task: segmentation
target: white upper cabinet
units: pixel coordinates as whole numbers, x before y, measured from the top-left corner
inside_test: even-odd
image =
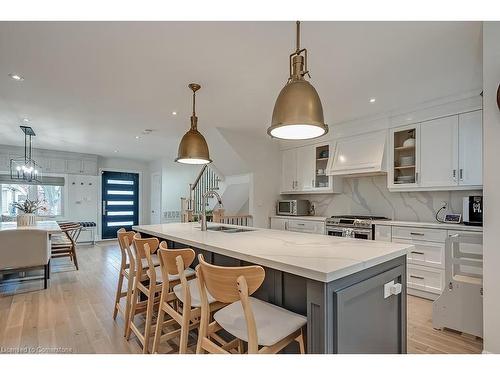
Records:
[[[97,161],[95,160],[83,160],[82,173],[82,174],[87,175],[96,175],[97,173]]]
[[[329,143],[324,143],[320,144],[304,146],[282,151],[282,167],[281,194],[298,193],[321,193],[319,192],[329,193],[340,192],[342,189],[342,181],[326,174],[327,165],[332,147]]]
[[[297,149],[290,149],[282,151],[282,175],[281,192],[292,192],[296,190],[297,170]]]
[[[389,168],[388,188],[393,191],[442,190],[471,189],[482,189],[482,110],[450,116],[392,129],[390,138],[391,142],[389,158]],[[404,142],[410,138],[416,138],[411,142]]]
[[[72,174],[78,174],[82,173],[82,160],[74,160],[68,159],[66,162],[66,172]]]
[[[309,191],[314,188],[315,170],[315,157],[314,146],[307,146],[303,147],[299,147],[297,150],[297,190],[302,191]]]
[[[482,177],[482,142],[483,137],[482,128],[482,111],[475,111],[459,115],[458,120],[459,153],[458,158],[459,165],[458,170],[458,175],[459,185],[472,186],[479,186],[483,184]]]
[[[420,187],[428,187],[451,186],[456,185],[458,180],[458,116],[450,116],[421,123],[420,132],[421,141],[420,158],[420,168],[421,172]]]

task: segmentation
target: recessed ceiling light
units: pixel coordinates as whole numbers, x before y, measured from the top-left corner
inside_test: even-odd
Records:
[[[118,150],[114,150],[114,153],[118,153]]]
[[[176,116],[174,115],[177,115],[177,113],[178,112],[174,111],[173,110],[172,115]]]
[[[30,119],[28,118],[23,118],[22,121],[24,123],[29,123],[30,121]]]
[[[135,139],[140,139],[140,136],[135,136]]]
[[[9,73],[9,77],[14,80],[17,81],[23,81],[24,79],[25,78],[17,74],[13,73]]]
[[[142,134],[147,135],[153,132],[153,129],[144,129],[142,132]]]
[[[374,103],[376,100],[376,98],[370,98],[369,101],[370,103]]]

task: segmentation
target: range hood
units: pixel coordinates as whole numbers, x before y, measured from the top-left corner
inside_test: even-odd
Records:
[[[335,152],[331,153],[330,159],[326,171],[326,175],[339,176],[359,176],[387,174],[386,157],[386,151],[387,131],[383,130],[339,139],[336,143]]]

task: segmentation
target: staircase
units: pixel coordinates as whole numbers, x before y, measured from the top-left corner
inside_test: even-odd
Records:
[[[189,184],[189,198],[181,198],[181,221],[186,222],[193,221],[203,210],[203,196],[207,191],[212,190],[218,191],[222,197],[224,203],[224,198],[229,198],[228,203],[232,203],[229,208],[235,209],[234,204],[230,198],[234,195],[239,204],[237,208],[241,208],[246,203],[248,203],[248,184],[246,190],[247,199],[242,201],[235,192],[241,190],[241,177],[228,176],[228,184],[224,184],[225,178],[217,170],[213,165],[204,165],[200,171],[193,184]],[[223,211],[216,214],[214,211],[214,221],[227,224],[247,225],[251,225],[251,215],[240,215],[224,216]],[[230,196],[224,197],[226,192]],[[207,201],[207,209],[209,204]]]

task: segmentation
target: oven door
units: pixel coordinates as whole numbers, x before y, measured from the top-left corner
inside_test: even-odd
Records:
[[[327,225],[326,230],[326,234],[330,236],[344,237],[344,228],[340,227],[328,227]]]
[[[373,237],[372,230],[366,229],[353,229],[353,234],[354,238],[370,240],[372,240],[372,235]]]

